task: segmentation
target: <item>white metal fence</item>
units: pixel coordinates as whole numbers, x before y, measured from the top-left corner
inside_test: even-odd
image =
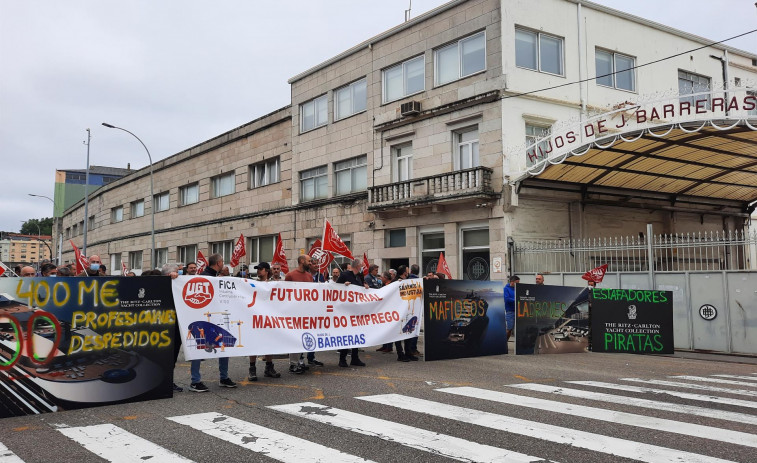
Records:
[[[514,242],[511,247],[511,267],[513,273],[547,272],[552,273],[583,272],[607,263],[609,272],[672,272],[746,270],[757,269],[757,231],[719,231],[698,233],[653,235],[650,243],[648,235],[562,240],[549,240]],[[650,259],[653,264],[650,270]]]

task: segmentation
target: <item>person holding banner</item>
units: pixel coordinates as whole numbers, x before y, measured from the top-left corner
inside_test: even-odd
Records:
[[[264,372],[264,377],[279,378],[281,375],[274,368],[273,358],[270,354],[263,357],[266,364]],[[261,262],[253,268],[258,271],[257,272],[258,281],[268,281],[269,279],[271,266],[266,262]],[[253,355],[249,357],[249,364],[248,381],[257,381],[256,368],[256,362],[257,356]],[[242,267],[246,269],[247,265]]]
[[[313,283],[313,279],[311,271],[311,257],[306,254],[297,257],[298,267],[286,274],[285,281],[304,282]],[[290,353],[289,356],[290,363],[289,372],[295,374],[303,374],[308,368],[301,359],[302,357],[302,353]]]
[[[521,279],[516,275],[514,275],[509,278],[509,284],[505,286],[504,291],[505,312],[506,328],[506,340],[509,340],[515,325],[515,286]]]
[[[190,369],[191,375],[191,382],[189,390],[195,392],[208,392],[208,387],[201,382],[200,365],[202,360],[192,360]],[[205,276],[218,277],[224,266],[223,256],[219,253],[211,255],[208,259],[208,264],[201,274]],[[229,388],[236,388],[237,384],[232,381],[228,376],[228,371],[229,357],[220,357],[218,360],[220,380],[219,386]]]
[[[351,270],[343,272],[336,282],[348,286],[351,284],[360,285],[364,286],[366,289],[370,289],[369,285],[364,281],[361,268],[362,264],[362,259],[354,259],[351,265]],[[347,364],[346,359],[348,353],[349,353],[348,349],[339,349],[340,358],[339,361],[339,367],[358,366],[365,366],[366,364],[359,359],[359,348],[352,348],[351,353],[351,361],[349,365]]]

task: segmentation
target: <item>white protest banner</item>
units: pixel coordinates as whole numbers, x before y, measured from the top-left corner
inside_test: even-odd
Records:
[[[262,282],[249,279],[230,277],[180,276],[172,281],[174,299],[180,327],[185,356],[187,360],[328,350],[377,345],[418,336],[423,312],[423,284],[421,279],[402,280],[379,289],[366,289],[362,286],[315,283],[283,282]]]

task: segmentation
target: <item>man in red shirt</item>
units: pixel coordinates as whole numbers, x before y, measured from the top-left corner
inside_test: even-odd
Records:
[[[311,259],[309,255],[302,255],[298,256],[298,267],[286,274],[285,281],[304,282],[313,283],[313,277],[311,271]],[[296,374],[301,374],[308,369],[301,359],[303,353],[290,353],[289,357],[290,363],[289,372]]]

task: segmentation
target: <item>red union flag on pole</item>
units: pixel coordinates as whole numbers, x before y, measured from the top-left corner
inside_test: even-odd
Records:
[[[444,256],[443,252],[440,252],[440,254],[437,265],[436,273],[442,273],[445,275],[446,279],[452,279],[451,273],[449,268],[444,257]]]
[[[201,274],[205,268],[206,266],[207,268],[208,263],[206,259],[199,249],[198,252],[196,260],[197,270],[197,274]]]
[[[343,256],[354,261],[354,257],[350,251],[331,225],[328,220],[325,220],[324,231],[323,235],[322,248],[325,251],[332,252]]]
[[[608,268],[608,264],[603,264],[605,265],[600,266],[589,271],[582,275],[582,279],[589,281],[593,281],[596,283],[601,283]]]
[[[276,246],[271,264],[280,264],[282,272],[285,274],[289,272],[289,269],[287,261],[286,255],[283,249],[283,243],[281,238],[281,234],[279,232],[277,240]]]
[[[122,261],[122,276],[125,276],[127,272],[127,268],[126,264]]]
[[[87,257],[82,254],[78,248],[74,245],[73,241],[69,240],[72,246],[75,253],[76,269],[76,273],[77,275],[89,267],[89,262]]]
[[[240,236],[234,248],[229,265],[232,267],[236,267],[239,263],[240,258],[247,254],[246,253],[244,242],[244,238],[241,233]]]
[[[368,261],[367,255],[368,254],[364,253],[363,260],[362,272],[363,276],[367,276],[369,273],[369,267],[370,265]]]
[[[309,250],[308,254],[318,267],[319,273],[323,273],[327,271],[331,263],[334,259],[332,254],[323,250],[321,240],[317,239],[313,244]]]

